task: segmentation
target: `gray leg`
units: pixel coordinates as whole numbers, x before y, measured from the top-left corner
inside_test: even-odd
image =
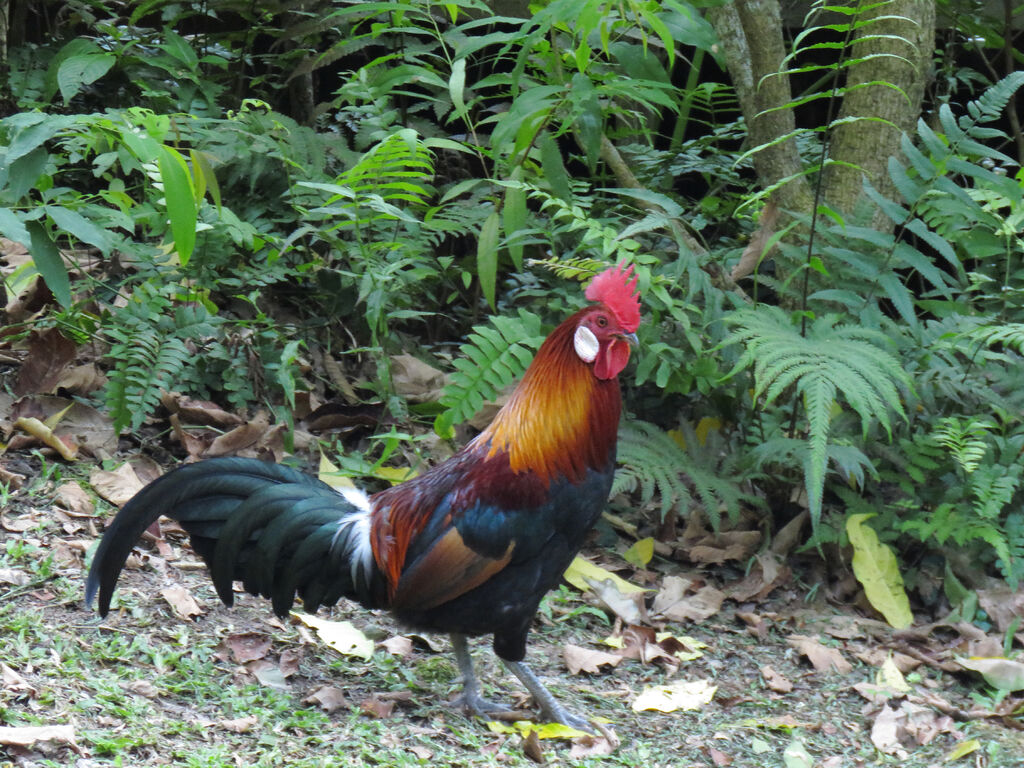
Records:
[[[550,722],[555,722],[581,730],[593,733],[593,725],[587,720],[571,713],[563,707],[524,662],[517,662],[502,660],[506,666],[523,684],[532,695],[540,709],[543,718]]]
[[[463,691],[450,705],[461,708],[470,714],[491,719],[521,719],[521,713],[517,713],[484,698],[481,693],[479,682],[475,674],[472,660],[468,647],[467,639],[464,635],[452,633],[450,636],[456,661],[462,678]]]

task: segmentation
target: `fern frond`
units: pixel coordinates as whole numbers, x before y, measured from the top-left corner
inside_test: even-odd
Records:
[[[161,334],[152,328],[127,331],[123,329],[112,329],[107,332],[115,341],[110,354],[116,361],[115,367],[108,373],[107,402],[117,433],[128,427],[136,430],[159,402],[161,389],[172,389],[192,357],[181,338]]]
[[[805,484],[815,525],[820,517],[823,488],[828,459],[828,438],[831,413],[838,394],[860,417],[864,435],[875,420],[891,435],[890,411],[906,419],[899,391],[900,386],[910,387],[910,380],[897,358],[883,347],[889,342],[881,332],[849,325],[836,325],[834,317],[819,318],[809,325],[805,335],[780,308],[763,305],[739,310],[726,320],[736,328],[726,340],[725,344],[742,343],[746,349],[730,375],[753,365],[756,395],[769,404],[791,389],[804,398],[809,450],[804,457]]]
[[[445,389],[439,401],[447,410],[442,416],[446,424],[451,425],[467,420],[480,410],[485,402],[494,400],[502,390],[521,376],[544,339],[540,317],[521,308],[517,317],[493,316],[489,325],[475,326],[466,343],[460,346],[461,356],[455,360],[451,382]]]

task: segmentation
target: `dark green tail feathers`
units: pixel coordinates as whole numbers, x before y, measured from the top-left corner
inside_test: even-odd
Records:
[[[120,510],[105,532],[93,558],[86,585],[86,605],[99,595],[99,614],[106,616],[115,585],[130,551],[144,531],[161,515],[177,520],[190,537],[192,547],[208,565],[218,595],[228,607],[233,603],[233,581],[242,581],[247,592],[271,598],[276,614],[286,616],[298,592],[308,612],[346,596],[365,602],[369,596],[374,569],[369,548],[369,500],[360,492],[342,494],[318,479],[288,467],[252,459],[219,458],[179,467],[144,488]]]

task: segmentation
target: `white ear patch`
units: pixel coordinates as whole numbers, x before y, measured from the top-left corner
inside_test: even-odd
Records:
[[[577,328],[574,337],[574,347],[575,351],[582,361],[590,363],[594,361],[599,351],[599,343],[597,338],[592,331],[582,325]]]

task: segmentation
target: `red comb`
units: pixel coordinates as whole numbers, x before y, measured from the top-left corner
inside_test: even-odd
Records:
[[[595,276],[585,291],[585,297],[591,301],[604,303],[612,312],[622,327],[629,332],[635,332],[640,322],[640,301],[636,291],[637,279],[633,274],[633,265],[623,268],[623,261],[616,266],[609,268]]]

